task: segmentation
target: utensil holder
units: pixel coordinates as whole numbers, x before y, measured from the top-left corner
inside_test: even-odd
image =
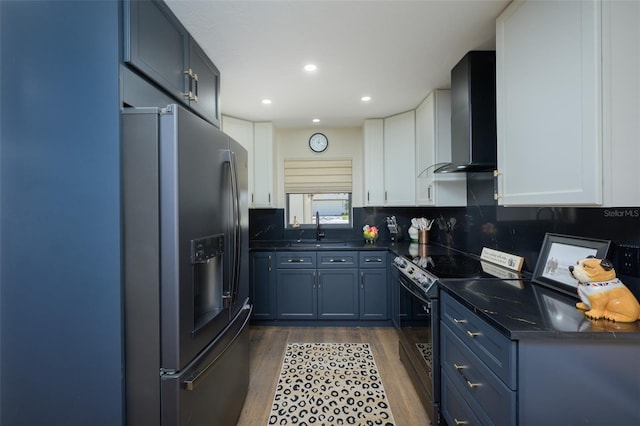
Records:
[[[426,230],[418,230],[418,243],[421,244],[428,244],[428,231]]]

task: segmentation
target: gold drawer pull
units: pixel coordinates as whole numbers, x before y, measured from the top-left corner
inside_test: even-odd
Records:
[[[457,371],[467,368],[469,368],[465,365],[458,365],[455,363],[454,362],[454,367],[456,370]]]
[[[483,334],[479,332],[472,332],[468,330],[466,332],[469,337],[474,338],[481,335]]]
[[[453,319],[454,323],[459,324],[467,323],[467,320],[463,319],[461,320],[454,318]]]
[[[464,425],[469,424],[469,422],[464,420],[459,420],[456,418],[454,418],[455,425]]]
[[[481,384],[479,383],[472,383],[471,381],[467,380],[466,382],[469,387],[469,388],[473,389],[473,388],[481,386]]]

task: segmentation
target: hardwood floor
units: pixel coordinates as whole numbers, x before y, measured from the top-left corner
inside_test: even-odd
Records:
[[[307,327],[251,326],[250,331],[251,346],[250,353],[250,377],[249,391],[237,426],[266,426],[282,361],[287,343],[331,343],[336,342],[369,343],[372,347],[375,359],[397,426],[413,426],[430,424],[429,419],[398,356],[398,341],[396,330],[391,327]]]

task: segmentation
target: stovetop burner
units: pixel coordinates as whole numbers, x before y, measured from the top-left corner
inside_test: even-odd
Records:
[[[405,256],[398,257],[403,260],[409,265],[414,266],[414,271],[402,266],[402,262],[396,262],[396,265],[400,271],[411,278],[417,278],[417,281],[424,281],[421,275],[425,275],[434,280],[479,279],[520,279],[521,275],[519,273],[468,255],[460,254],[453,255]]]
[[[492,276],[484,273],[481,262],[479,260],[463,255],[437,255],[433,256],[422,257],[416,256],[411,259],[412,263],[440,278],[470,278],[488,276]]]

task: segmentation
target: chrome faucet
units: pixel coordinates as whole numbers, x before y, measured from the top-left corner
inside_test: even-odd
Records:
[[[320,212],[316,211],[316,241],[320,241],[325,236],[324,232],[321,232],[320,227],[319,217],[319,213]]]

